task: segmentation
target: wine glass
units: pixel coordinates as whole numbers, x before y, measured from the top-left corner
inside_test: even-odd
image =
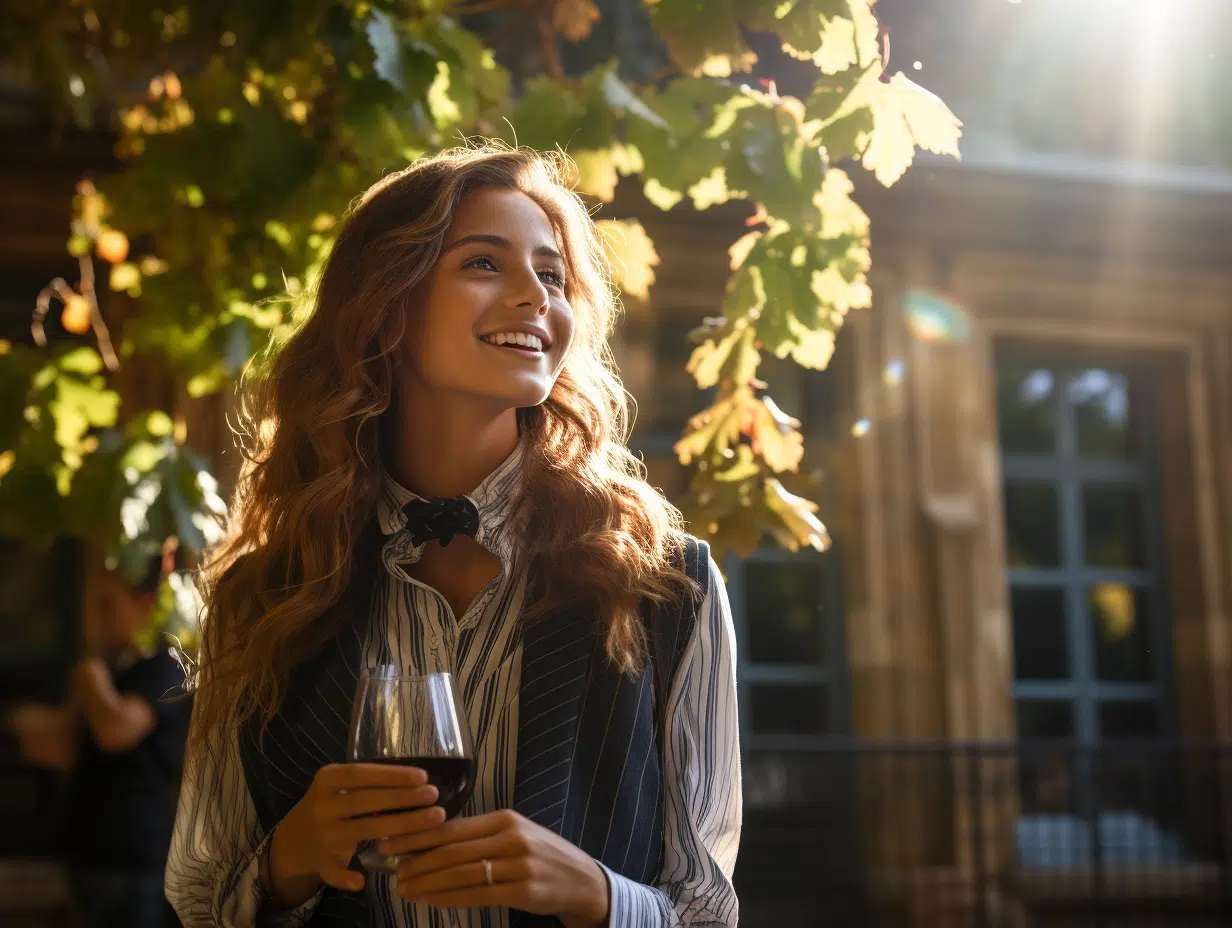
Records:
[[[437,804],[444,809],[447,819],[456,816],[468,802],[475,782],[475,763],[467,718],[458,712],[461,703],[453,676],[447,673],[407,676],[390,664],[363,670],[358,680],[350,725],[347,756],[350,761],[417,767],[424,770],[439,793]],[[401,858],[397,855],[385,855],[378,850],[375,841],[362,842],[356,854],[366,870],[395,873]],[[393,809],[378,814],[391,814],[407,810]]]

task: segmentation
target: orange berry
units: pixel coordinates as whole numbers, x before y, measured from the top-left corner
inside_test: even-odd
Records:
[[[129,241],[123,232],[111,228],[102,232],[98,237],[96,244],[96,251],[99,257],[108,262],[113,264],[121,262],[127,257],[129,250]]]
[[[79,294],[72,294],[66,301],[61,315],[60,322],[63,329],[74,334],[84,334],[90,329],[90,313],[88,301],[85,297]]]

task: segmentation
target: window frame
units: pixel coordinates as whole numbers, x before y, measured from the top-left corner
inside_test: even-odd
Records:
[[[1013,485],[1049,486],[1056,492],[1060,561],[1057,567],[1005,567],[1005,581],[1010,594],[1017,588],[1060,589],[1064,601],[1068,674],[1064,680],[1021,680],[1014,674],[1011,691],[1016,707],[1020,700],[1066,701],[1070,706],[1073,740],[1080,744],[1096,744],[1110,740],[1100,731],[1100,706],[1111,702],[1149,702],[1157,711],[1157,739],[1176,731],[1173,669],[1171,600],[1168,594],[1158,436],[1158,412],[1153,393],[1155,378],[1148,362],[1114,352],[1049,350],[1013,341],[998,341],[994,353],[997,376],[1008,362],[1050,370],[1055,380],[1054,446],[1051,452],[1004,451],[1001,435],[1002,409],[996,408],[1002,494]],[[1098,583],[1118,583],[1146,594],[1148,601],[1147,631],[1153,680],[1147,681],[1111,681],[1099,679],[1089,589]],[[1065,395],[1076,374],[1095,368],[1126,376],[1131,386],[1131,410],[1140,443],[1132,458],[1098,458],[1080,452],[1074,402]],[[1086,564],[1083,490],[1090,486],[1131,488],[1140,495],[1143,566],[1131,568],[1090,567]],[[1009,547],[1009,524],[1005,526],[1007,551]]]
[[[737,645],[737,684],[742,746],[751,750],[808,750],[849,731],[848,682],[839,547],[836,542],[826,553],[808,549],[795,552],[773,547],[760,548],[744,559],[735,553],[725,558],[724,565]],[[747,659],[750,632],[747,604],[747,568],[748,564],[793,566],[801,563],[812,564],[821,574],[823,627],[825,660],[822,664],[788,664],[773,662],[753,662]],[[824,730],[816,733],[757,733],[752,718],[752,687],[765,684],[787,686],[822,686],[826,694]]]

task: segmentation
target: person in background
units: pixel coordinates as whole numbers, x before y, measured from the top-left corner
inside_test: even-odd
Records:
[[[175,798],[190,713],[190,703],[180,698],[185,674],[166,647],[144,650],[137,642],[150,619],[159,586],[170,565],[171,555],[152,559],[145,576],[133,586],[115,572],[103,571],[94,608],[85,609],[85,653],[73,671],[69,694],[63,706],[26,705],[17,708],[8,719],[28,762],[69,773],[62,844],[76,901],[87,928],[166,928],[173,916],[163,894],[163,874],[172,832]]]

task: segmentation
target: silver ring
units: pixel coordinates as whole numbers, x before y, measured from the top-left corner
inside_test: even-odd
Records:
[[[489,887],[493,885],[493,872],[492,863],[487,859],[483,859],[482,862],[484,869],[486,883]]]

